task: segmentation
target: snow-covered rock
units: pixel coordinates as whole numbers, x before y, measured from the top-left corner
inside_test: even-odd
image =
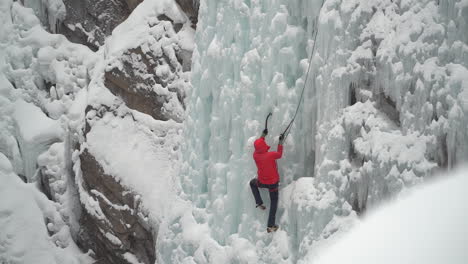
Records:
[[[83,1],[79,0],[62,0],[66,10],[66,15],[59,22],[57,32],[66,36],[70,41],[86,45],[96,51],[100,46],[104,44],[106,37],[110,36],[113,30],[121,23],[126,20],[131,13],[143,0],[117,0],[113,1],[99,0],[87,0]]]
[[[138,194],[133,191],[124,188],[120,182],[113,177],[107,174],[92,155],[86,149],[80,156],[80,161],[79,163],[81,171],[77,175],[78,188],[80,192],[80,199],[83,205],[83,210],[79,222],[81,228],[78,236],[78,240],[83,247],[92,249],[96,253],[96,258],[103,263],[122,263],[125,259],[127,255],[131,255],[141,263],[154,263],[155,259],[153,232],[155,232],[149,224],[146,216],[142,215],[140,207],[141,201]]]
[[[190,70],[191,54],[193,50],[193,38],[194,30],[190,27],[191,23],[173,1],[165,1],[156,4],[142,3],[123,24],[116,28],[104,47],[105,72],[104,77],[104,85],[115,95],[121,98],[128,107],[150,115],[155,119],[164,120],[173,119],[180,122],[183,117],[185,105],[184,106],[185,91],[189,85],[186,71]]]
[[[79,237],[80,244],[94,251],[98,259],[111,263],[121,262],[130,264],[134,260],[143,263],[153,263],[156,257],[155,244],[159,226],[165,215],[169,214],[171,206],[177,198],[177,161],[179,157],[180,131],[185,109],[185,91],[191,87],[188,80],[189,74],[194,30],[191,22],[174,1],[165,1],[157,2],[145,1],[138,6],[125,22],[117,27],[99,52],[102,57],[96,68],[87,96],[86,118],[83,127],[83,140],[80,145],[79,156],[74,159],[76,180],[83,209],[80,220],[81,230]]]

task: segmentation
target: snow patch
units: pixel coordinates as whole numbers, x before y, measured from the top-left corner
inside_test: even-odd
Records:
[[[468,215],[468,207],[465,187],[468,183],[467,168],[461,168],[454,172],[442,176],[436,181],[413,190],[408,194],[394,202],[382,206],[374,212],[366,216],[363,221],[334,245],[327,249],[316,259],[309,258],[307,261],[322,264],[342,263],[351,260],[361,264],[380,263],[384,264],[397,263],[407,264],[412,263],[425,263],[432,264],[449,262],[455,264],[465,263],[468,258],[467,244],[468,226],[466,222]]]

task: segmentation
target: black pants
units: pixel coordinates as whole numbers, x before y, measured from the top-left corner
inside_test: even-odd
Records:
[[[252,179],[250,182],[250,186],[257,205],[259,205],[263,204],[263,201],[260,194],[259,189],[260,188],[267,188],[269,189],[270,199],[271,203],[270,208],[268,220],[268,227],[271,227],[275,225],[275,221],[277,208],[278,204],[278,198],[279,194],[278,189],[278,183],[274,184],[264,184],[260,183],[257,179]]]

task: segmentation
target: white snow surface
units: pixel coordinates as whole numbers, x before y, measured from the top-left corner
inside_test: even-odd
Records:
[[[71,238],[69,228],[63,220],[58,211],[59,205],[51,201],[32,184],[25,183],[13,172],[13,168],[6,156],[0,153],[0,223],[2,227],[0,234],[0,263],[36,263],[40,264],[69,263],[93,263],[91,258],[81,253]]]
[[[0,156],[1,163],[0,176],[0,219],[2,227],[0,233],[0,263],[91,263],[92,259],[79,250],[72,239],[79,231],[78,218],[80,208],[71,176],[71,153],[73,144],[78,141],[84,110],[82,92],[87,84],[88,73],[95,62],[94,53],[84,46],[70,43],[62,36],[49,33],[42,28],[40,20],[36,15],[39,10],[26,8],[18,2],[8,0],[0,2]],[[25,1],[41,8],[47,8],[51,16],[61,16],[60,1]],[[53,202],[40,192],[41,184],[40,173],[46,174],[50,181]]]
[[[170,22],[166,21],[159,21],[157,17],[163,14],[167,16],[176,23],[184,24],[188,19],[183,12],[181,12],[174,0],[161,0],[159,1],[144,1],[136,7],[136,8],[126,20],[114,29],[111,36],[110,35],[106,41],[105,48],[105,55],[107,58],[118,57],[123,52],[131,48],[135,48],[148,41],[151,37],[151,35],[161,34],[164,29],[160,27],[155,27],[153,26],[159,22],[166,23],[166,27],[170,27]],[[165,44],[155,42],[149,42],[148,44],[158,45]]]
[[[421,187],[417,187],[409,193],[390,203],[382,206],[375,211],[364,217],[363,221],[330,248],[325,250],[318,258],[305,258],[302,263],[330,264],[351,262],[365,264],[379,263],[384,264],[398,263],[402,264],[419,263],[433,264],[440,263],[462,264],[468,261],[468,226],[466,222],[468,218],[468,199],[465,188],[468,183],[467,167],[441,177],[436,181]]]
[[[33,104],[27,103],[23,100],[19,100],[15,102],[13,118],[18,127],[18,131],[22,138],[29,143],[34,143],[34,141],[41,141],[41,136],[54,138],[55,137],[59,138],[60,136],[61,129],[59,125],[56,121],[49,118],[42,112],[42,110]]]
[[[162,217],[169,214],[172,209],[173,201],[178,193],[177,186],[177,169],[175,165],[179,155],[177,148],[173,149],[180,140],[181,124],[171,121],[157,121],[136,111],[131,115],[116,117],[111,113],[107,113],[101,118],[91,118],[94,114],[91,110],[88,114],[88,121],[93,128],[87,135],[86,147],[103,168],[105,174],[114,176],[122,185],[137,192],[155,224],[161,221]]]
[[[31,103],[27,103],[20,99],[14,103],[14,109],[12,115],[13,120],[16,127],[17,138],[21,152],[23,153],[25,175],[29,182],[31,181],[35,173],[36,169],[37,158],[39,154],[47,150],[50,145],[55,142],[60,141],[63,136],[63,131],[58,121],[50,119],[43,113],[41,109]]]

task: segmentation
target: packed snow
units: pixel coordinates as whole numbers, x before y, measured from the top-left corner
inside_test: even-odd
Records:
[[[358,263],[366,264],[377,263],[387,264],[394,263],[408,264],[413,263],[424,263],[431,264],[442,263],[463,264],[468,260],[468,226],[465,221],[468,217],[468,206],[465,188],[468,183],[468,177],[466,167],[444,176],[440,179],[422,187],[418,187],[399,199],[383,206],[365,217],[363,221],[334,245],[327,249],[317,258],[305,258],[302,263],[332,264],[352,261]]]
[[[87,119],[93,128],[87,135],[87,141],[85,146],[101,165],[106,175],[113,175],[120,183],[141,195],[142,202],[156,223],[161,221],[161,217],[168,215],[172,208],[172,204],[178,192],[177,188],[176,170],[174,166],[179,156],[175,142],[180,141],[181,125],[173,121],[156,121],[135,111],[130,115],[116,117],[111,113],[107,113],[101,118],[97,118],[94,110],[87,113]]]
[[[42,110],[33,104],[24,102],[22,99],[15,102],[12,115],[16,128],[16,133],[18,136],[18,140],[20,149],[24,163],[25,175],[29,182],[32,180],[36,170],[36,161],[39,154],[47,150],[49,146],[53,143],[61,140],[63,132],[58,122],[47,117],[42,111]]]
[[[77,140],[76,121],[79,116],[76,111],[76,94],[87,85],[88,72],[94,63],[94,54],[84,46],[69,43],[63,36],[51,34],[44,30],[39,19],[32,9],[23,7],[20,3],[8,0],[0,2],[0,15],[1,19],[0,32],[0,158],[0,189],[0,210],[2,230],[0,234],[0,263],[92,263],[92,259],[79,250],[73,239],[79,228],[77,219],[80,209],[76,191],[71,176],[71,147]],[[60,1],[43,1],[38,3],[42,11],[46,8],[54,15],[65,15],[61,11]],[[54,197],[47,197],[42,191],[42,175],[54,176],[50,181],[53,191]],[[83,112],[84,106],[79,112]]]
[[[0,153],[0,202],[0,223],[2,227],[0,234],[0,263],[38,263],[42,264],[65,263],[92,263],[92,259],[80,251],[73,241],[71,236],[69,227],[62,219],[62,217],[58,211],[59,205],[47,199],[47,197],[36,188],[35,184],[24,183],[13,171],[13,167],[6,156]]]

